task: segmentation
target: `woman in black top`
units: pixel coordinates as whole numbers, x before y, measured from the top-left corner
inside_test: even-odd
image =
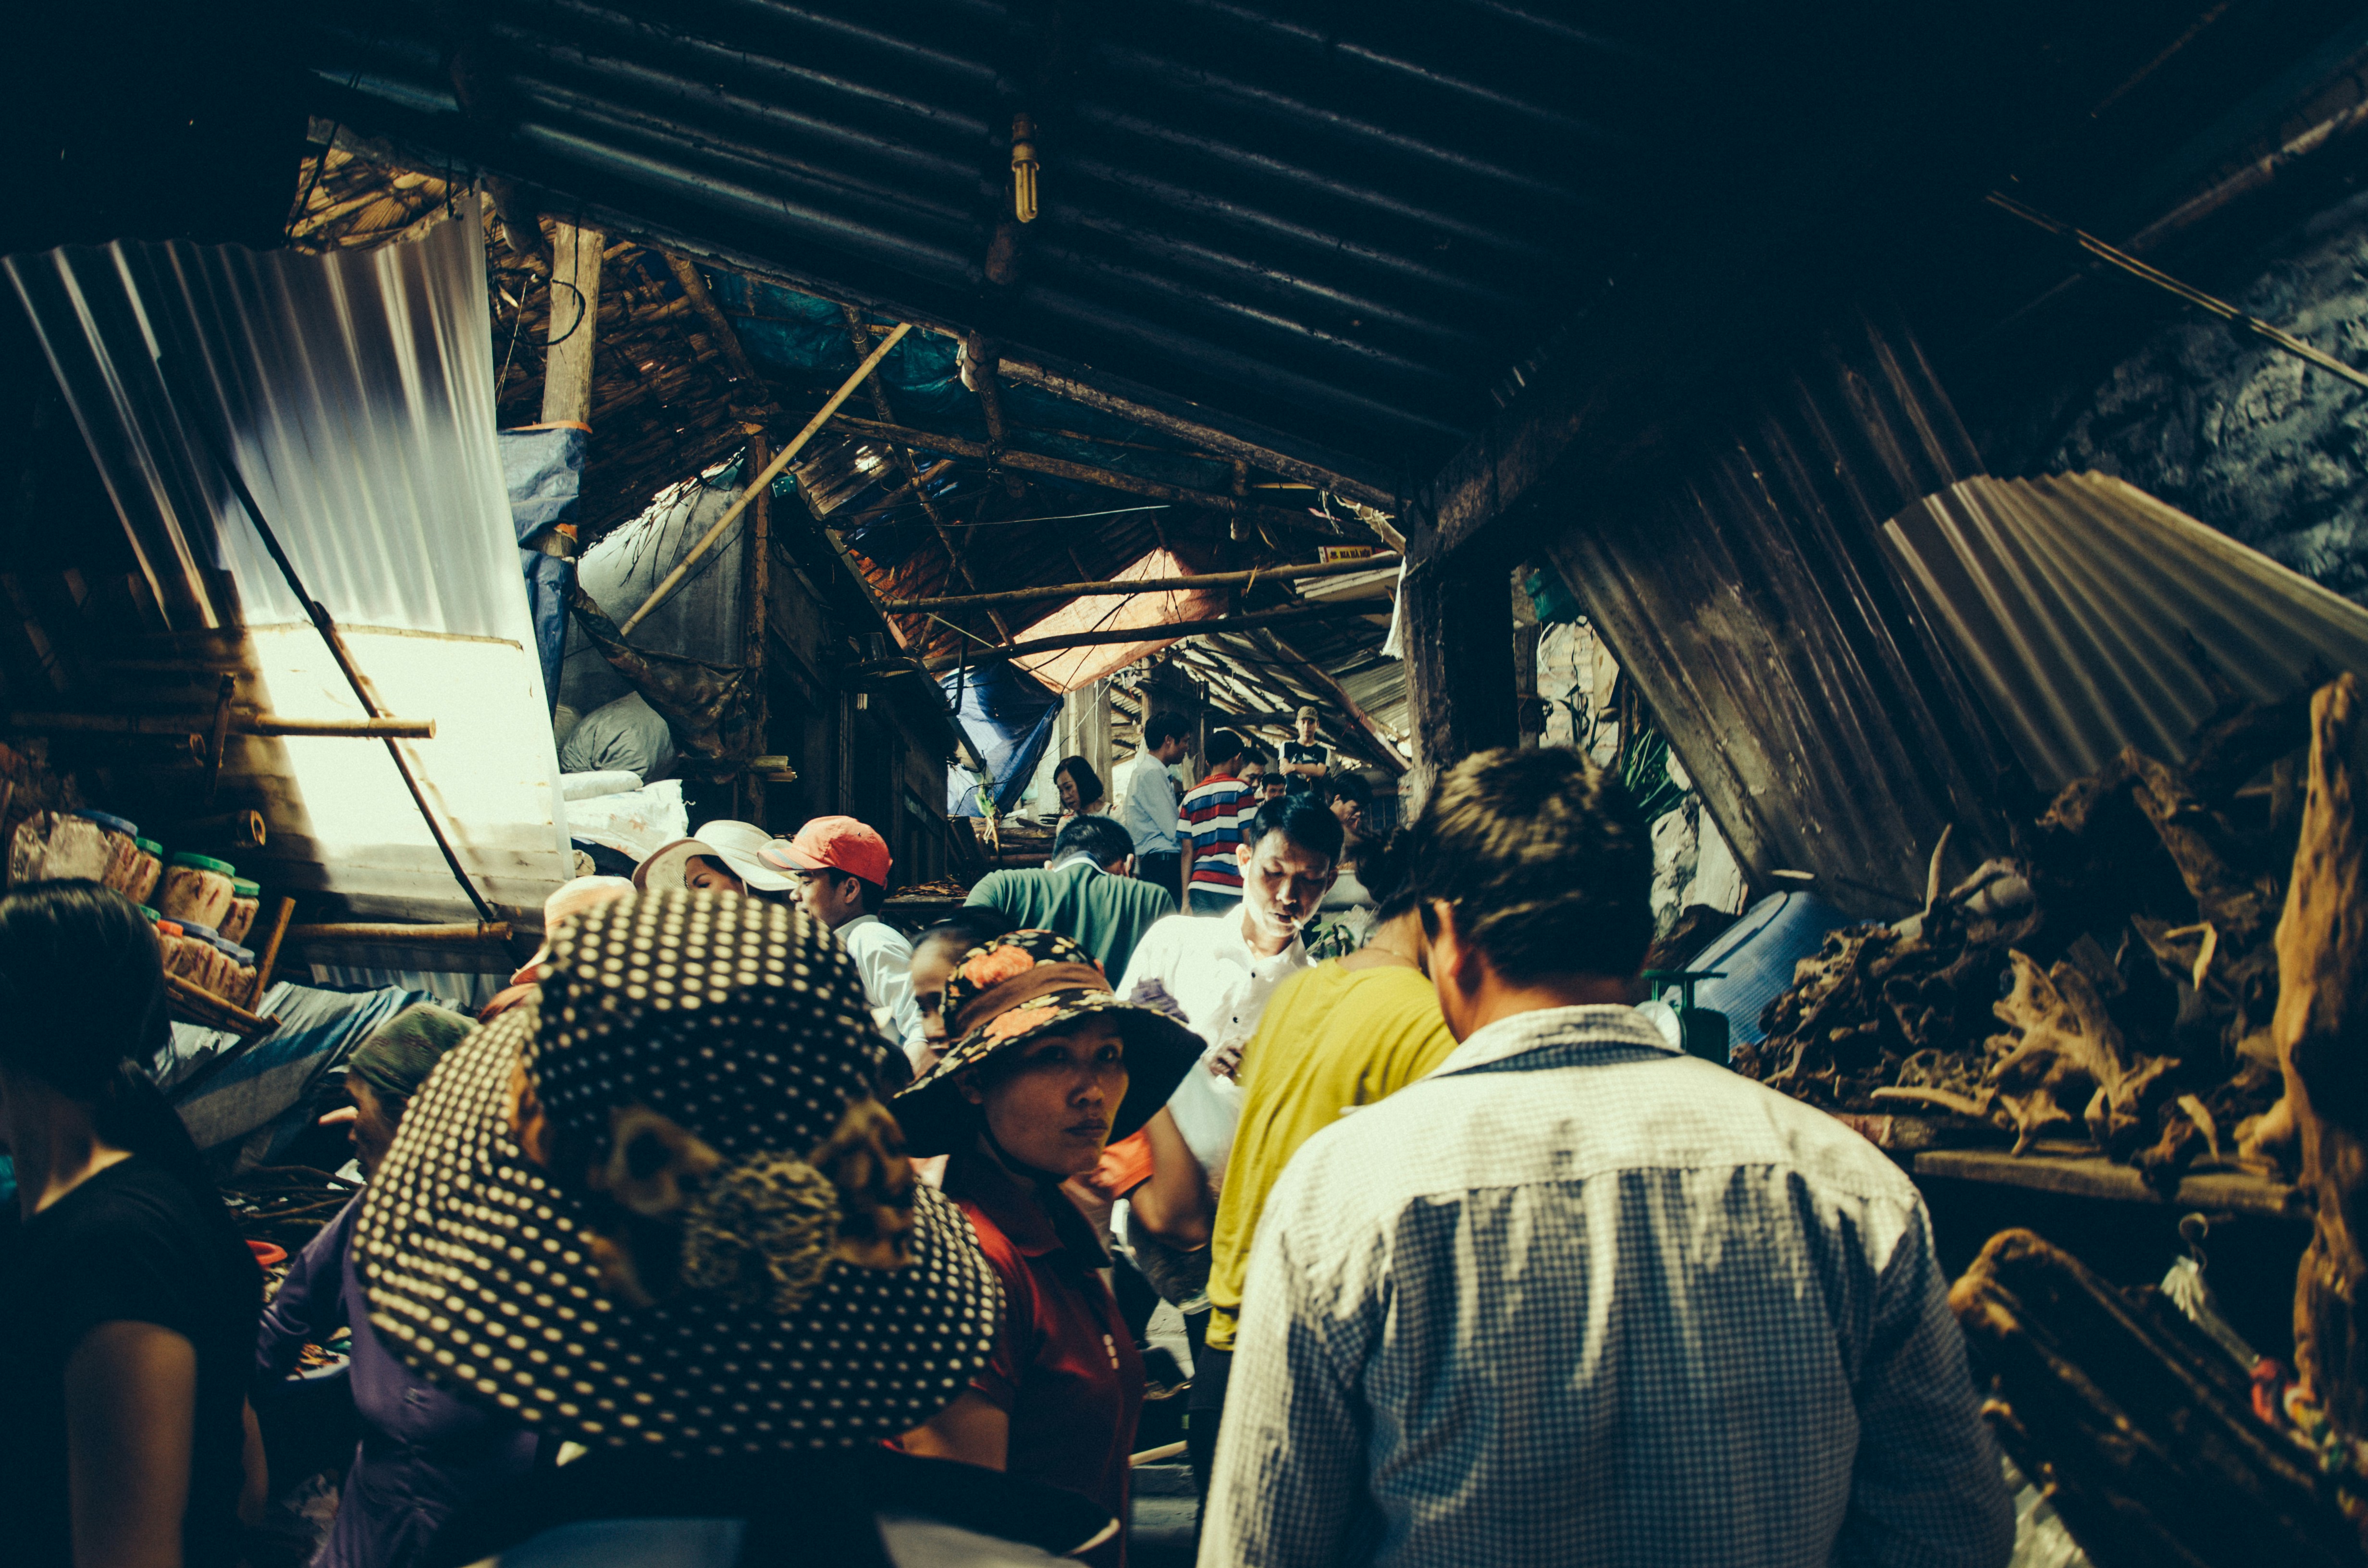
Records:
[[[12,1497],[2,1556],[40,1568],[225,1568],[235,1562],[245,1449],[244,1397],[261,1278],[180,1122],[140,1067],[167,1031],[160,960],[154,933],[133,904],[92,881],[34,884],[0,901],[0,1132],[14,1158],[20,1221],[0,1257],[0,1472]]]

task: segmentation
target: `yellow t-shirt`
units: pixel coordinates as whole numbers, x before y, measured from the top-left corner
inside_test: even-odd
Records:
[[[1416,969],[1393,966],[1349,971],[1334,960],[1295,975],[1277,991],[1265,1009],[1237,1074],[1245,1098],[1227,1165],[1212,1244],[1209,1293],[1212,1305],[1206,1341],[1209,1347],[1230,1352],[1256,1226],[1269,1194],[1300,1145],[1351,1108],[1371,1105],[1429,1073],[1457,1046],[1437,1006],[1431,983]]]

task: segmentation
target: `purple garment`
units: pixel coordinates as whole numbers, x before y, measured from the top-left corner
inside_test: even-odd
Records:
[[[350,1387],[362,1434],[331,1532],[313,1568],[406,1568],[421,1560],[443,1522],[464,1505],[529,1472],[536,1454],[536,1435],[518,1422],[438,1388],[406,1368],[369,1325],[366,1298],[348,1249],[362,1199],[359,1196],[297,1256],[279,1292],[263,1311],[256,1353],[258,1375],[268,1380],[288,1376],[304,1342],[320,1342],[341,1322],[352,1331]]]

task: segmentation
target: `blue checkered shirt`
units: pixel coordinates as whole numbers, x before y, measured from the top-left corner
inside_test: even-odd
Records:
[[[1838,1121],[1713,1064],[1678,1054],[1632,1009],[1589,1006],[1521,1014],[1477,1031],[1428,1077],[1320,1133],[1295,1154],[1257,1227],[1200,1558],[1201,1568],[1326,1565],[1811,1565],[1829,1562],[1998,1568],[2013,1545],[2011,1504],[1972,1387],[1919,1196],[1900,1171]]]

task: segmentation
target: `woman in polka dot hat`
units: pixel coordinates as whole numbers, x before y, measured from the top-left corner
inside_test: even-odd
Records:
[[[1101,1243],[1059,1184],[1096,1166],[1109,1140],[1128,1136],[1157,1111],[1201,1051],[1201,1040],[1165,1014],[1120,1001],[1089,955],[1073,940],[1046,931],[1016,931],[967,952],[946,983],[940,1008],[954,1042],[937,1064],[894,1102],[916,1153],[950,1154],[942,1188],[968,1214],[1002,1283],[1008,1307],[992,1358],[949,1410],[904,1441],[906,1451],[942,1455],[1076,1490],[1123,1518],[1132,1446],[1144,1390],[1143,1365],[1116,1303],[1098,1271],[1109,1266]],[[1088,1561],[1120,1562],[1124,1542],[1115,1541]]]
[[[355,1242],[373,1325],[407,1362],[430,1378],[591,1451],[487,1510],[458,1519],[438,1542],[438,1558],[470,1562],[564,1520],[637,1518],[706,1509],[806,1542],[838,1541],[829,1562],[889,1562],[899,1555],[872,1503],[1065,1552],[1114,1528],[1110,1517],[1042,1493],[1023,1506],[878,1446],[930,1420],[966,1390],[993,1350],[1002,1292],[957,1208],[913,1180],[895,1121],[872,1096],[884,1054],[851,962],[803,912],[717,892],[677,890],[632,895],[564,921],[553,931],[539,994],[453,1048],[417,1093],[366,1199]]]

